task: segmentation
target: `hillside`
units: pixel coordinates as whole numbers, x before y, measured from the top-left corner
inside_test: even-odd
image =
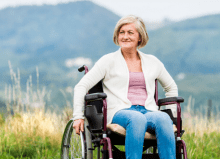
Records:
[[[1,98],[5,97],[4,94],[5,85],[11,83],[8,61],[10,60],[15,73],[19,68],[21,76],[21,82],[25,91],[26,83],[31,74],[33,85],[37,85],[36,68],[37,66],[39,69],[39,83],[43,86],[52,91],[52,100],[63,97],[59,90],[67,87],[68,86],[74,86],[80,75],[76,71],[77,65],[73,67],[67,67],[66,61],[80,57],[87,58],[92,61],[92,63],[105,53],[117,49],[112,40],[112,35],[115,25],[119,18],[118,16],[102,7],[96,5],[91,2],[86,1],[76,2],[66,4],[37,6],[25,6],[13,8],[7,8],[0,11],[0,54],[2,55],[0,59],[0,68],[1,74],[0,78]],[[58,100],[58,106],[62,103]]]
[[[119,48],[112,42],[112,36],[115,25],[120,17],[102,7],[96,5],[91,2],[86,1],[74,2],[66,4],[37,6],[25,6],[0,10],[0,69],[1,73],[0,80],[0,98],[4,98],[4,93],[5,85],[11,83],[10,73],[8,63],[10,61],[15,72],[19,68],[21,79],[22,88],[25,90],[27,80],[31,74],[34,87],[37,85],[36,66],[39,68],[39,82],[42,86],[46,86],[47,90],[51,90],[51,101],[56,102],[57,105],[62,105],[65,101],[60,89],[64,90],[68,87],[73,87],[80,79],[83,75],[77,72],[77,67],[81,64],[86,63],[92,66],[96,60],[106,53],[114,51]],[[175,79],[179,87],[180,95],[186,99],[191,95],[195,98],[198,106],[206,102],[208,98],[213,98],[216,103],[220,102],[216,96],[215,86],[220,84],[219,80],[220,54],[220,15],[210,15],[194,19],[190,19],[176,23],[172,23],[156,30],[149,30],[148,27],[150,40],[147,46],[140,50],[146,53],[156,55],[164,64],[167,69]],[[180,80],[178,77],[180,73],[186,75]],[[69,96],[70,100],[73,97]]]
[[[220,37],[220,15],[210,15],[194,19],[190,19],[173,24],[151,32],[149,33],[150,39],[148,45],[144,48],[144,52],[150,53],[156,55],[166,65],[168,70],[171,70],[172,74],[175,75],[179,72],[200,74],[220,73]]]
[[[3,76],[0,77],[0,81],[7,81],[9,76],[8,60],[10,60],[15,70],[19,68],[24,79],[28,77],[31,72],[33,76],[37,65],[41,74],[41,80],[48,85],[52,82],[57,82],[62,81],[60,85],[61,86],[66,82],[71,80],[67,76],[67,74],[72,72],[72,68],[66,67],[65,60],[80,57],[84,57],[96,60],[105,53],[113,51],[117,48],[114,44],[111,38],[114,27],[119,17],[111,12],[90,2],[84,2],[77,2],[65,4],[61,4],[54,6],[50,5],[38,6],[26,6],[14,8],[7,8],[0,11],[0,51],[1,55],[0,64],[0,70]]]

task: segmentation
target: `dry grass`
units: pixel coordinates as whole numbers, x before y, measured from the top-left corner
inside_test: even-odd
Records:
[[[219,113],[217,113],[217,116],[213,116],[209,119],[201,114],[202,113],[196,113],[192,112],[194,106],[193,103],[194,103],[192,98],[190,97],[188,102],[187,111],[183,113],[183,129],[186,131],[182,138],[186,142],[188,158],[193,159],[218,159],[220,155],[220,124]]]
[[[217,115],[218,116],[211,116],[211,118],[210,119],[206,118],[208,117],[203,115],[199,112],[195,113],[193,112],[194,106],[194,99],[191,97],[189,97],[187,108],[187,110],[186,111],[182,113],[183,122],[183,126],[187,133],[192,134],[192,133],[196,133],[196,135],[201,137],[205,134],[210,134],[214,132],[219,133],[220,133],[220,116],[218,112]]]
[[[60,146],[64,129],[67,123],[72,116],[72,110],[70,107],[70,101],[65,102],[68,104],[59,114],[55,113],[56,111],[54,108],[46,110],[45,104],[48,99],[48,95],[50,92],[44,87],[41,89],[39,85],[39,75],[38,68],[36,68],[37,82],[37,86],[34,90],[32,82],[32,76],[30,76],[26,83],[26,89],[22,90],[20,83],[20,73],[19,69],[16,74],[12,68],[10,61],[9,63],[11,78],[11,84],[6,85],[5,90],[6,103],[7,109],[7,113],[3,115],[0,115],[0,145],[5,145],[0,147],[0,156],[5,153],[17,157],[21,156],[24,157],[43,156],[47,156],[52,152],[52,156],[60,153]]]
[[[21,140],[23,140],[22,138],[30,137],[33,138],[40,137],[44,140],[49,137],[49,141],[53,144],[61,143],[61,139],[60,137],[62,134],[62,132],[64,125],[62,122],[61,116],[57,116],[56,114],[50,113],[44,113],[41,111],[37,111],[33,113],[29,113],[17,114],[14,117],[10,116],[6,119],[4,129],[5,133],[8,134],[12,133]],[[26,135],[22,137],[18,137],[22,134]]]

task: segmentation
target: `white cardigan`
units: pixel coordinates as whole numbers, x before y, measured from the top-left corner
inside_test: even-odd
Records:
[[[127,98],[129,82],[129,71],[125,60],[121,52],[121,48],[118,51],[111,53],[105,55],[98,60],[93,67],[80,81],[74,88],[74,107],[73,120],[80,119],[84,119],[84,97],[90,88],[91,89],[98,82],[103,79],[103,89],[107,96],[107,122],[109,125],[112,121],[114,114],[118,111],[125,108],[130,108],[132,104]],[[158,107],[155,102],[154,98],[155,90],[155,79],[159,79],[158,80],[164,89],[166,97],[171,97],[178,96],[177,86],[172,78],[165,68],[161,61],[154,56],[145,54],[138,50],[139,55],[141,59],[141,64],[145,79],[146,88],[148,96],[147,100],[145,102],[145,108],[154,111],[158,111]],[[165,106],[171,109],[175,117],[176,115],[176,105]]]

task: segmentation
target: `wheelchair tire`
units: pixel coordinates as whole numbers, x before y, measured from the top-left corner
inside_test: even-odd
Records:
[[[87,150],[86,145],[85,132],[80,132],[80,136],[75,133],[75,131],[72,126],[73,126],[73,121],[72,119],[67,123],[63,136],[61,146],[61,159],[87,159]]]

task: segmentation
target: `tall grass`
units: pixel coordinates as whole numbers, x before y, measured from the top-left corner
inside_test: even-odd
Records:
[[[187,148],[188,158],[191,159],[216,159],[220,158],[220,125],[219,110],[216,116],[213,116],[209,119],[201,113],[197,112],[195,113],[193,110],[194,105],[192,104],[194,103],[192,97],[190,97],[188,102],[187,111],[183,113],[183,130],[184,128],[186,132],[182,137],[185,142],[186,142]]]
[[[30,76],[26,83],[26,89],[24,90],[21,89],[20,80],[20,72],[18,68],[17,73],[13,71],[11,63],[9,61],[9,65],[11,77],[11,84],[6,85],[5,89],[6,105],[7,109],[5,114],[0,114],[0,158],[60,158],[60,147],[63,131],[67,122],[72,116],[72,110],[69,103],[71,102],[67,101],[68,105],[61,111],[59,111],[63,113],[56,114],[54,109],[46,109],[45,106],[47,100],[47,96],[49,92],[47,92],[45,86],[40,90],[39,81],[39,75],[38,68],[36,68],[37,86],[34,90],[32,82],[32,76]]]
[[[66,108],[59,114],[55,113],[54,109],[46,109],[45,105],[49,91],[46,91],[46,87],[40,88],[39,83],[39,74],[38,69],[36,69],[37,79],[37,87],[34,88],[31,75],[27,80],[26,89],[22,90],[20,83],[20,72],[18,68],[17,73],[14,72],[9,61],[9,63],[12,83],[6,86],[5,91],[7,110],[5,114],[0,114],[0,158],[6,158],[10,159],[17,158],[60,158],[60,148],[62,136],[65,126],[70,118],[72,117],[71,101],[66,102]],[[188,103],[186,111],[182,113],[183,121],[183,129],[186,131],[182,138],[186,143],[187,147],[188,157],[190,159],[218,159],[220,155],[220,123],[219,116],[214,116],[209,120],[200,113],[192,111],[194,108],[194,103],[192,97],[189,97]],[[64,96],[65,98],[65,92],[61,91]]]

